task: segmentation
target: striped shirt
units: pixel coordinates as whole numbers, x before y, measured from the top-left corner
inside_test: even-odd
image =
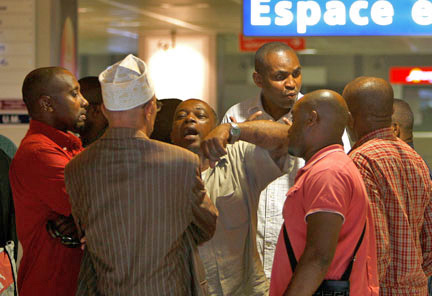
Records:
[[[206,210],[197,208],[201,199],[192,191],[197,182],[198,166],[198,157],[187,150],[154,140],[148,140],[141,131],[128,128],[110,128],[101,139],[95,142],[70,162],[65,171],[67,190],[71,197],[72,212],[75,219],[85,230],[87,251],[82,264],[79,281],[78,294],[83,296],[86,289],[96,289],[95,293],[105,295],[194,295],[194,269],[192,257],[198,252],[195,244],[210,239],[211,235],[199,225],[200,217],[193,213]]]
[[[380,282],[380,295],[427,295],[427,276],[432,275],[432,225],[431,182],[428,169],[421,157],[410,147],[404,142],[393,135],[391,128],[384,128],[372,132],[366,135],[356,143],[349,155],[353,159],[363,178],[371,204],[376,232],[378,267]]]

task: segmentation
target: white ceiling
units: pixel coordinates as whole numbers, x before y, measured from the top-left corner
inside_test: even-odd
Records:
[[[137,46],[137,41],[139,34],[168,33],[174,29],[178,34],[189,33],[202,33],[209,34],[228,33],[237,34],[241,32],[242,10],[241,0],[88,0],[79,0],[79,35],[80,53],[127,52],[133,51]],[[318,54],[357,54],[376,55],[399,54],[432,54],[432,37],[307,37],[306,42],[306,47],[313,50]]]

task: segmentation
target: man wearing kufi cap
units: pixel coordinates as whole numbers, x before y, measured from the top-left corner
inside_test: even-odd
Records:
[[[130,54],[121,61],[107,68],[98,76],[101,83],[104,104],[103,111],[109,123],[109,127],[103,136],[70,162],[65,171],[66,187],[71,197],[72,212],[75,220],[86,237],[86,250],[81,268],[77,295],[95,294],[110,295],[202,295],[206,293],[206,283],[203,277],[203,267],[197,255],[197,245],[212,238],[215,228],[217,211],[207,195],[200,177],[198,157],[190,152],[172,145],[149,139],[154,123],[158,107],[152,84],[149,79],[146,63]]]

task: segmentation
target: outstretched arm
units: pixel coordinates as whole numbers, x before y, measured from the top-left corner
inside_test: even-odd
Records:
[[[282,124],[266,120],[258,120],[239,123],[238,124],[241,130],[239,139],[256,145],[268,150],[269,150],[271,157],[277,162],[281,156],[286,155],[287,151],[287,135],[290,125],[286,124]],[[227,153],[225,148],[230,139],[230,134],[231,124],[221,124],[211,131],[202,142],[201,147],[203,153],[205,157],[209,158],[212,165]]]

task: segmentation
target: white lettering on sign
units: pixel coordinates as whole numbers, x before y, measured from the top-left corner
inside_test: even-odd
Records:
[[[420,1],[416,1],[412,8],[411,14],[412,16],[413,21],[419,25],[426,26],[431,25],[432,23],[432,2],[427,0],[418,0]]]
[[[410,73],[408,77],[406,77],[406,81],[409,82],[420,83],[418,82],[424,81],[428,81],[432,83],[432,71],[423,71],[420,69],[413,69]]]
[[[273,23],[278,26],[289,26],[296,18],[297,33],[304,34],[307,32],[308,28],[317,25],[323,19],[324,23],[330,26],[341,26],[346,25],[349,19],[355,26],[366,26],[371,22],[380,26],[387,26],[393,24],[395,13],[395,9],[391,2],[387,0],[381,0],[375,1],[369,8],[369,1],[363,0],[353,1],[349,7],[342,0],[332,0],[325,2],[325,7],[321,7],[319,2],[311,0],[305,1],[296,1],[296,8],[292,1],[251,0],[251,25],[256,26],[269,26]],[[424,26],[432,25],[432,0],[417,0],[412,7],[411,14],[413,21],[418,24]],[[271,2],[277,2],[274,6],[274,15],[271,14]]]
[[[367,9],[368,7],[368,1],[357,1],[352,4],[352,5],[349,11],[349,14],[350,18],[354,24],[361,26],[365,26],[369,23],[369,19],[367,17],[363,16],[360,15],[360,10]]]
[[[292,8],[292,2],[290,1],[279,1],[275,6],[275,12],[277,16],[275,19],[275,24],[279,26],[283,26],[291,24],[294,18],[294,17],[293,13],[289,10]]]
[[[263,2],[270,2],[270,0],[251,0],[251,24],[254,25],[259,26],[263,26],[270,25],[271,23],[271,18],[269,17],[264,17],[260,15],[262,14],[269,13],[270,11],[270,6],[260,4]]]
[[[345,25],[346,23],[346,8],[343,2],[341,1],[330,1],[326,3],[326,11],[324,14],[324,22],[331,26],[340,25]]]
[[[371,10],[371,17],[374,23],[378,25],[385,26],[389,25],[393,23],[394,10],[393,6],[390,2],[386,1],[377,1],[372,5]]]
[[[321,16],[321,9],[318,3],[314,1],[299,1],[297,5],[297,32],[301,34],[306,32],[307,26],[313,26],[317,24],[320,20]]]

